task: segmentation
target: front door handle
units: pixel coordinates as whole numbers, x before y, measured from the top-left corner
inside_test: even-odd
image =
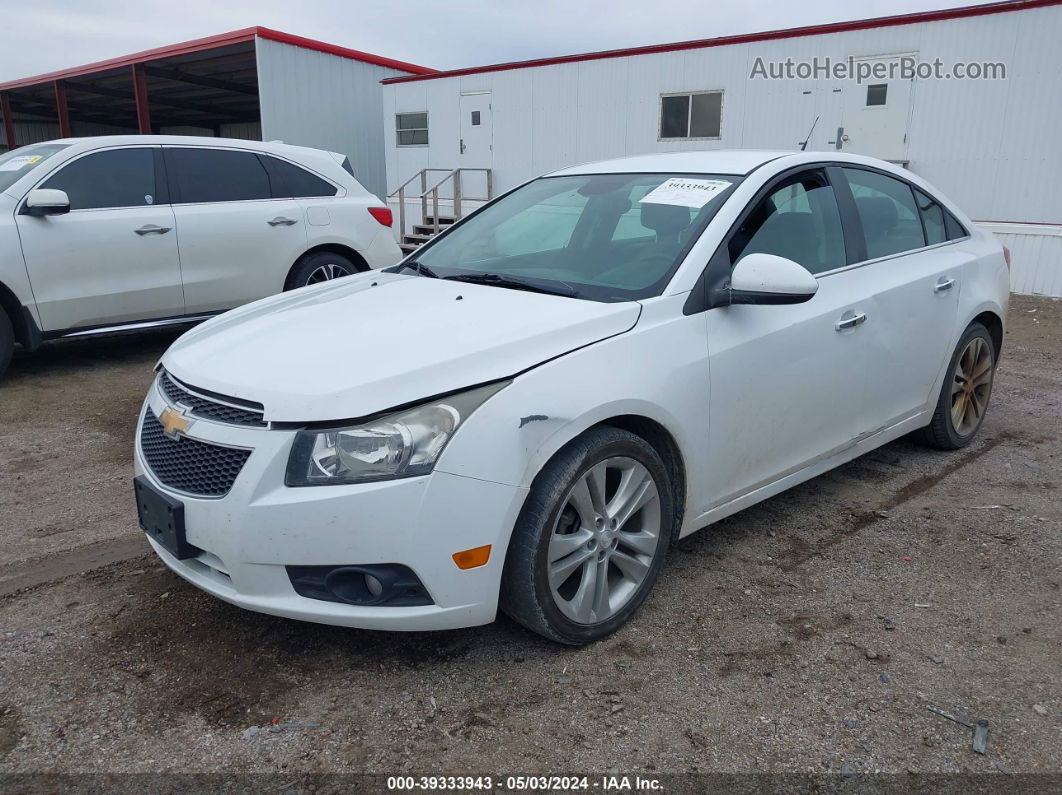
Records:
[[[938,294],[946,291],[952,288],[955,283],[955,279],[947,278],[943,278],[938,281],[934,287],[934,292]]]
[[[280,216],[279,216],[266,222],[272,227],[282,226],[290,226],[295,224],[296,220]]]
[[[847,317],[843,317],[835,324],[835,328],[837,331],[841,331],[859,326],[867,320],[867,317],[865,313],[859,313]]]
[[[137,235],[144,236],[150,234],[156,234],[160,235],[165,234],[171,231],[171,227],[164,227],[152,224],[149,224],[134,230]]]

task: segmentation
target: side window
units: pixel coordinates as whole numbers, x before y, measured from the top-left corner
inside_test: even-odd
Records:
[[[956,240],[966,237],[970,234],[955,217],[949,212],[944,210],[945,220],[945,226],[948,240]]]
[[[261,155],[270,179],[273,198],[301,198],[335,196],[337,192],[336,187],[302,168],[286,161],[267,155]]]
[[[766,253],[791,259],[815,274],[841,267],[847,263],[840,217],[832,187],[820,171],[803,173],[788,180],[759,202],[729,241],[729,251],[732,265],[750,253]]]
[[[174,147],[167,149],[167,161],[175,175],[179,195],[178,200],[182,203],[224,202],[269,199],[272,195],[269,178],[256,153],[228,150]]]
[[[111,150],[90,154],[73,161],[45,181],[40,187],[66,191],[70,200],[72,210],[138,207],[153,205],[156,200],[156,189],[154,157],[152,148],[130,148]]]
[[[915,196],[920,211],[925,232],[927,245],[932,245],[944,242],[948,239],[943,208],[922,192],[916,189]]]
[[[843,168],[851,189],[864,231],[868,260],[921,248],[926,245],[919,210],[916,205],[912,189],[907,183],[879,173],[860,169]]]

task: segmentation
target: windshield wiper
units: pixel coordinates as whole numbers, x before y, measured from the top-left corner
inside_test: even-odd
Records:
[[[557,281],[557,286],[545,285],[495,273],[477,273],[473,274],[462,274],[442,277],[447,280],[487,285],[568,297],[579,298],[579,293],[575,288],[563,281]]]
[[[397,273],[405,269],[411,270],[423,276],[431,278],[439,278],[438,274],[433,271],[432,269],[416,260],[408,260],[398,264],[393,271]]]

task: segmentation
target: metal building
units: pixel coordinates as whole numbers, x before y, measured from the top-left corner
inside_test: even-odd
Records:
[[[362,185],[378,195],[385,194],[384,145],[380,80],[388,77],[431,73],[427,68],[260,27],[254,27],[46,74],[0,83],[1,151],[39,141],[72,136],[141,133],[207,135],[288,142],[347,154]]]
[[[396,206],[400,186],[411,245],[432,234],[432,215],[460,215],[487,193],[505,191],[538,174],[573,164],[645,152],[724,148],[772,148],[850,151],[898,162],[930,181],[1012,248],[1014,263],[1011,283],[1017,292],[1062,296],[1062,146],[1061,58],[1062,12],[1059,0],[1021,0],[957,9],[390,78],[383,80],[388,189]],[[758,64],[825,61],[868,65],[905,58],[928,64],[938,59],[949,74],[957,63],[1004,64],[1006,79],[968,79],[928,79],[898,75],[859,81],[814,75],[804,79],[767,79],[752,74]],[[453,208],[454,187],[458,187],[459,207]]]

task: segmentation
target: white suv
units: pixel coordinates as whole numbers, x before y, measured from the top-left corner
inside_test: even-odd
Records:
[[[7,368],[15,341],[32,350],[44,339],[191,322],[278,292],[398,262],[401,254],[390,228],[392,212],[358,183],[344,155],[285,144],[177,136],[107,136],[53,141],[19,148],[0,156],[0,375]]]

